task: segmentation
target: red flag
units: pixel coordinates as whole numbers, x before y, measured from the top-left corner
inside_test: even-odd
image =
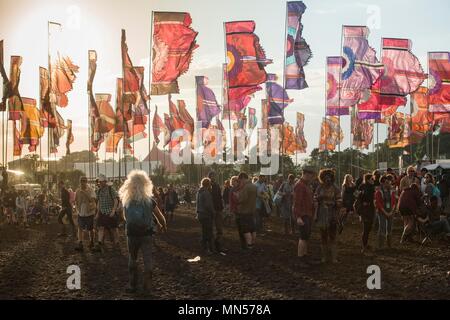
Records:
[[[124,85],[123,83],[124,94],[130,94],[134,95],[134,93],[139,91],[140,87],[140,80],[138,75],[132,63],[128,53],[128,47],[126,41],[126,31],[122,29],[121,46],[122,58],[122,62],[124,78]]]
[[[428,54],[429,66],[429,78],[430,76],[429,84],[429,112],[450,112],[450,52],[432,52]]]

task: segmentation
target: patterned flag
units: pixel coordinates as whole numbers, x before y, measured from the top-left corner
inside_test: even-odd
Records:
[[[67,120],[67,132],[66,149],[66,155],[70,155],[71,151],[70,150],[70,145],[74,142],[74,138],[72,124],[72,120]]]
[[[178,108],[179,116],[182,121],[184,125],[184,129],[188,131],[191,135],[192,138],[194,134],[194,127],[195,127],[193,118],[192,117],[189,113],[186,107],[185,101],[183,100],[179,100],[177,101],[178,105]]]
[[[56,113],[56,123],[57,123],[55,128],[49,128],[50,152],[50,153],[54,154],[58,153],[58,148],[60,145],[60,139],[63,137],[65,128],[65,124],[64,120],[61,115],[57,112]]]
[[[262,99],[261,102],[261,118],[262,126],[261,124],[262,129],[268,129],[268,111],[269,107],[267,99]]]
[[[88,64],[89,62],[88,70],[88,74],[87,91],[89,99],[89,109],[90,131],[90,144],[91,142],[90,150],[93,152],[98,152],[101,144],[104,140],[104,135],[100,131],[100,112],[97,103],[96,99],[93,92],[93,81],[95,77],[97,66],[97,55],[96,51],[90,50],[88,53]]]
[[[112,107],[110,103],[111,101],[111,94],[95,94],[96,105],[98,106],[99,117],[96,123],[95,131],[101,134],[105,134],[109,132],[114,129],[115,125],[115,114]]]
[[[374,129],[373,125],[373,121],[369,120],[363,120],[356,118],[358,117],[353,116],[351,120],[352,132],[353,137],[352,144],[354,146],[358,149],[362,150],[363,149],[368,149],[373,139],[373,133]]]
[[[214,92],[209,88],[207,87],[208,83],[208,78],[203,76],[196,76],[197,98],[197,120],[202,122],[202,128],[208,128],[210,124],[212,119],[220,113],[220,107],[217,102]]]
[[[151,95],[163,95],[173,93],[179,93],[178,78],[188,71],[192,58],[194,50],[198,47],[196,40],[198,33],[191,28],[192,20],[189,13],[173,12],[154,12],[153,31],[152,80]]]
[[[11,56],[10,73],[10,78],[11,93],[8,104],[9,106],[9,120],[19,120],[20,116],[24,109],[22,99],[19,92],[19,88],[21,72],[20,68],[22,63],[22,57],[18,56]]]
[[[353,26],[344,26],[343,31],[344,42],[343,43],[343,55],[344,61],[341,72],[341,92],[340,97],[341,105],[348,106],[354,106],[359,100],[363,91],[370,88],[381,75],[383,71],[383,65],[378,62],[375,50],[369,46],[368,40],[369,30],[367,27]]]
[[[402,113],[396,112],[388,121],[388,144],[389,148],[403,148],[410,144],[410,139],[409,141],[410,134],[410,122],[411,120],[409,116]]]
[[[164,132],[164,147],[170,140],[170,133],[163,121],[158,114],[158,110],[157,105],[155,109],[155,114],[153,120],[153,133],[156,144],[159,144],[160,142],[159,136],[161,132]]]
[[[40,119],[40,115],[39,111],[36,106],[36,100],[28,98],[22,98],[24,107],[24,111],[22,115],[21,124],[21,143],[29,145],[29,151],[34,152],[39,143],[39,139],[44,135],[44,129],[41,125]]]
[[[144,67],[139,66],[134,68],[138,76],[139,80],[139,91],[134,94],[136,94],[133,113],[134,113],[134,124],[139,125],[145,125],[147,122],[147,117],[149,114],[148,102],[150,98],[147,93],[144,83],[144,73],[145,71]]]
[[[124,95],[128,95],[134,98],[136,93],[140,91],[140,79],[137,73],[135,68],[133,66],[132,62],[128,53],[128,47],[126,41],[126,31],[122,29],[121,42],[121,47],[122,63],[123,73],[124,77],[123,84]],[[132,101],[133,103],[136,101]]]
[[[260,84],[264,83],[267,79],[267,74],[263,67],[272,62],[267,59],[263,50],[259,42],[259,38],[254,34],[255,26],[255,21],[238,21],[234,22],[229,22],[225,23],[227,54],[228,99],[231,101],[250,95],[257,91],[261,90]]]
[[[49,49],[51,85],[49,97],[52,106],[67,107],[69,102],[67,94],[73,89],[73,84],[76,79],[76,75],[79,71],[79,67],[73,63],[71,59],[63,52],[66,46],[64,36],[61,25],[57,23],[49,22]]]
[[[311,49],[302,36],[303,29],[303,25],[301,22],[302,16],[307,8],[302,1],[289,1],[287,4],[287,30],[286,49],[285,82],[286,89],[294,89],[299,90],[307,88],[308,86],[306,82],[303,67],[306,66],[312,56]]]
[[[380,85],[380,91],[382,95],[397,96],[403,97],[417,90],[426,78],[425,74],[418,59],[411,51],[412,47],[412,42],[406,39],[382,38],[382,44],[383,48],[382,53],[382,61],[385,71],[379,79]]]
[[[287,123],[286,122],[283,126],[283,154],[292,155],[294,155],[299,149],[297,142],[298,141],[293,127]]]
[[[339,86],[340,73],[343,66],[344,61],[342,57],[327,57],[327,87],[326,114],[329,116],[338,116],[349,115],[349,106],[342,104],[340,97],[340,84]]]
[[[22,153],[23,144],[20,138],[20,133],[16,125],[16,121],[13,121],[13,129],[14,133],[13,140],[13,156],[16,157],[21,157]]]
[[[50,101],[49,75],[48,70],[42,67],[39,68],[40,76],[40,111],[41,123],[44,127],[48,127],[52,128],[56,127],[56,109],[55,105],[51,104]]]
[[[284,110],[289,104],[293,102],[293,99],[290,99],[286,91],[281,86],[276,83],[276,76],[273,74],[269,74],[268,79],[266,83],[266,88],[269,105],[268,116],[268,121],[270,125],[283,124],[284,122]]]
[[[12,91],[11,84],[9,80],[5,69],[4,62],[4,42],[2,39],[0,42],[0,74],[2,78],[3,88],[3,94],[2,98],[0,102],[0,112],[6,111],[6,105],[7,107],[6,101],[11,97]]]
[[[433,114],[428,112],[428,95],[427,97],[428,89],[425,87],[420,87],[417,91],[411,94],[411,110],[413,111],[411,116],[412,128],[411,134],[412,140],[417,141],[425,137],[425,134],[429,132],[432,128]]]
[[[108,133],[105,143],[106,151],[108,153],[117,153],[118,147],[120,141],[123,137],[123,132],[118,132],[110,131],[112,132]]]
[[[295,135],[296,137],[297,148],[297,152],[302,153],[306,153],[307,146],[308,146],[306,139],[305,140],[304,129],[305,117],[303,113],[297,112],[297,123]]]
[[[329,118],[324,118],[322,124],[321,128],[320,139],[319,150],[322,151],[328,150],[329,151],[334,151],[337,145],[343,141],[344,137],[342,130],[340,126],[338,117],[327,117]]]
[[[450,112],[450,52],[428,52],[429,74],[429,111],[435,113]]]

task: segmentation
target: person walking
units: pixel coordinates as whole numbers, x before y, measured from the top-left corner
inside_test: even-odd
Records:
[[[248,176],[245,172],[241,172],[238,177],[239,183],[238,201],[237,210],[238,212],[236,216],[237,217],[239,233],[243,235],[245,240],[245,249],[253,249],[256,241],[256,232],[255,219],[257,196],[257,188],[255,184],[251,183]]]
[[[319,226],[321,235],[321,241],[322,257],[321,262],[324,263],[330,259],[332,263],[337,263],[337,247],[336,243],[337,225],[337,220],[339,211],[342,205],[341,193],[339,189],[335,184],[335,172],[331,169],[322,169],[319,174],[319,185],[316,190],[314,199],[317,210],[317,225]]]
[[[212,254],[214,250],[213,243],[213,220],[215,211],[211,191],[211,180],[207,178],[202,179],[200,188],[197,193],[196,202],[196,208],[197,218],[201,224],[202,230],[202,248],[204,253],[208,255]]]
[[[214,209],[213,226],[215,227],[216,233],[214,242],[215,248],[218,252],[224,254],[223,241],[223,208],[224,210],[222,195],[222,191],[220,185],[216,181],[216,173],[212,171],[207,175],[211,182],[211,187],[210,192],[211,192]]]
[[[358,198],[356,202],[356,210],[359,217],[360,221],[363,225],[362,240],[362,246],[361,253],[364,254],[371,250],[371,248],[368,244],[369,236],[373,226],[375,215],[375,205],[374,201],[375,197],[375,193],[374,176],[371,174],[365,174],[364,177],[363,182],[358,189],[359,193]]]
[[[283,220],[284,224],[284,229],[285,235],[289,234],[293,234],[295,230],[295,226],[292,213],[293,199],[294,188],[295,176],[292,174],[290,174],[287,181],[283,183],[278,192],[281,197],[282,197],[280,206],[281,212],[281,216]]]
[[[264,236],[266,231],[265,228],[265,219],[269,216],[270,212],[270,207],[268,201],[269,196],[268,191],[266,184],[266,178],[264,175],[260,175],[254,183],[257,189],[256,212],[256,231],[262,236]]]
[[[62,227],[62,232],[57,236],[66,236],[66,229],[65,225],[63,221],[64,216],[66,216],[71,227],[73,237],[76,237],[76,230],[75,225],[73,219],[73,209],[72,204],[70,200],[70,194],[65,185],[64,181],[60,181],[59,183],[60,193],[61,205],[61,209],[58,218],[59,225],[60,223]]]
[[[310,185],[315,175],[314,169],[308,167],[303,169],[302,175],[299,181],[294,185],[293,206],[293,217],[298,227],[299,233],[299,239],[297,251],[298,257],[303,260],[308,257],[308,243],[311,233],[312,224],[315,219],[314,200],[314,195]]]
[[[165,209],[165,213],[168,217],[168,221],[173,221],[174,219],[174,212],[179,203],[178,196],[177,192],[174,189],[172,184],[168,184],[167,192],[164,197],[165,205],[164,204]]]
[[[76,190],[75,195],[75,207],[78,214],[78,246],[74,249],[77,251],[83,251],[83,240],[89,240],[89,248],[92,249],[94,248],[94,219],[96,212],[96,195],[93,189],[88,186],[87,181],[88,183],[87,177],[84,176],[80,178],[80,187]]]
[[[138,273],[137,260],[139,251],[142,252],[144,267],[143,288],[146,293],[150,293],[152,282],[152,236],[156,231],[154,226],[158,226],[163,232],[167,230],[165,218],[157,207],[156,202],[152,199],[153,193],[153,185],[146,172],[139,170],[133,170],[129,175],[119,191],[120,199],[123,205],[123,213],[126,226],[126,231],[128,251],[129,286],[127,291],[132,293],[137,291]]]
[[[341,234],[343,230],[346,221],[349,215],[353,214],[354,210],[355,195],[356,191],[356,186],[354,182],[354,178],[350,174],[346,174],[341,188],[341,195],[342,197],[344,210],[342,215],[338,218],[338,233]]]
[[[399,191],[400,194],[407,188],[411,186],[411,185],[415,183],[419,186],[421,185],[421,182],[419,178],[417,177],[416,170],[413,166],[409,166],[407,169],[407,175],[405,176],[400,180]],[[420,187],[419,190],[420,192]]]

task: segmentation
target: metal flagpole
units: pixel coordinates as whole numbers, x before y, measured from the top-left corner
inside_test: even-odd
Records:
[[[339,79],[339,86],[338,107],[338,120],[339,128],[338,137],[339,141],[338,148],[338,156],[337,177],[338,177],[337,181],[341,180],[340,160],[341,154],[341,142],[340,138],[341,122],[341,115],[340,117],[341,111],[341,100],[342,80],[342,62],[340,66]],[[344,26],[341,26],[341,31],[340,54],[341,60],[343,57],[343,32]]]
[[[123,129],[124,133],[123,140],[123,148],[124,172],[125,176],[127,176],[127,167],[126,150],[127,142],[128,122],[124,120],[124,125]],[[122,57],[122,78],[123,80],[121,94],[121,108],[123,115],[125,115],[124,104],[124,99],[125,83],[126,81],[124,71],[123,56]],[[121,48],[122,48],[123,35],[125,31],[126,30],[122,29],[122,33]],[[123,55],[123,51],[122,54]]]
[[[283,122],[281,128],[281,135],[282,139],[281,148],[281,163],[283,179],[285,174],[284,169],[284,142],[285,136],[284,138],[285,124],[285,119],[284,115],[285,115],[284,111],[285,107],[285,97],[286,79],[285,75],[286,67],[286,58],[287,36],[287,29],[288,9],[288,5],[286,2],[285,21],[284,36],[283,57],[283,64],[282,77],[283,89],[282,114],[282,118]]]
[[[153,32],[154,16],[154,12],[153,10],[151,14],[150,39],[150,45],[149,66],[149,97],[151,96],[152,84],[152,58],[153,36]],[[151,173],[151,128],[153,124],[151,120],[150,104],[150,100],[149,99],[148,112],[149,110],[148,119],[148,174],[150,177]]]

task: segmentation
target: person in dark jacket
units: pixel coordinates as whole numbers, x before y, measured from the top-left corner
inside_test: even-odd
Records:
[[[57,236],[64,236],[66,235],[65,228],[63,221],[64,216],[66,215],[70,225],[71,225],[72,233],[75,238],[76,236],[76,230],[72,215],[73,213],[73,208],[72,204],[70,200],[70,194],[65,185],[63,181],[60,181],[59,184],[60,189],[61,205],[61,209],[60,213],[58,217],[58,221],[62,226],[62,232]]]
[[[201,186],[197,193],[196,203],[196,207],[197,217],[201,225],[202,229],[202,247],[203,251],[207,254],[211,254],[213,251],[213,220],[215,212],[211,190],[211,180],[208,178],[204,178],[201,182]]]
[[[399,211],[403,219],[404,224],[404,228],[400,243],[404,243],[406,241],[414,242],[413,236],[415,224],[415,217],[418,213],[423,204],[422,199],[422,194],[418,183],[414,183],[408,187],[404,189],[400,196],[399,203]]]
[[[171,184],[170,185],[169,183],[167,192],[164,199],[165,203],[164,202],[165,213],[167,216],[169,221],[173,221],[174,217],[174,212],[179,203],[178,195]]]
[[[224,252],[222,241],[223,235],[223,210],[224,208],[222,196],[222,191],[220,185],[216,181],[216,176],[215,172],[211,172],[207,175],[211,182],[211,192],[214,209],[213,225],[216,230],[215,247],[218,252]]]
[[[375,205],[374,201],[375,197],[375,193],[374,176],[371,174],[365,174],[364,177],[363,183],[359,186],[358,191],[360,192],[358,198],[357,212],[360,217],[360,221],[363,223],[362,242],[362,249],[361,251],[363,254],[369,250],[370,250],[370,246],[368,245],[369,235],[371,231],[375,217]]]

